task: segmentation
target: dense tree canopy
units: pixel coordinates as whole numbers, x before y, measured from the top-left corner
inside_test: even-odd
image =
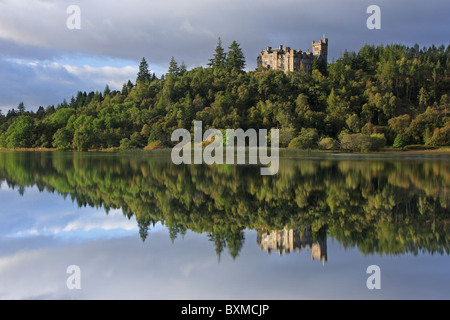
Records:
[[[365,45],[357,52],[344,52],[339,59],[324,66],[317,63],[310,76],[303,72],[259,71],[244,71],[245,59],[238,43],[232,42],[226,53],[220,38],[208,68],[198,67],[187,70],[184,62],[180,65],[172,58],[166,75],[159,78],[151,74],[146,59],[142,59],[135,84],[129,81],[123,85],[122,90],[110,90],[108,86],[101,92],[78,92],[71,99],[56,106],[40,107],[35,113],[31,107],[20,104],[17,110],[12,109],[5,115],[0,115],[0,147],[50,147],[79,150],[117,147],[128,148],[140,148],[156,141],[162,145],[171,146],[170,136],[174,129],[182,127],[192,131],[193,120],[201,120],[205,130],[211,127],[219,129],[234,128],[280,128],[280,147],[287,147],[295,137],[298,142],[305,133],[315,129],[318,135],[313,144],[292,143],[293,146],[306,147],[333,146],[337,148],[347,145],[362,150],[374,150],[380,147],[379,141],[384,141],[387,146],[402,146],[416,144],[433,146],[450,145],[450,124],[448,111],[450,80],[450,46],[420,48],[400,45]],[[358,144],[341,143],[343,138],[346,142],[357,138]],[[377,134],[379,139],[367,139]]]

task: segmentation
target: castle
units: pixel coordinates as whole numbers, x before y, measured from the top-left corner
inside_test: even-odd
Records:
[[[324,35],[322,39],[317,42],[312,41],[312,53],[309,49],[305,52],[299,49],[292,49],[289,47],[283,47],[281,44],[278,49],[272,49],[272,47],[268,47],[264,50],[261,51],[257,58],[257,64],[258,68],[280,70],[285,72],[290,71],[300,71],[302,67],[306,74],[311,75],[314,58],[317,58],[318,61],[322,60],[327,62],[328,40]]]
[[[303,231],[298,231],[291,229],[285,228],[282,230],[265,231],[261,230],[257,230],[257,243],[262,250],[269,254],[273,251],[276,251],[280,255],[296,251],[299,252],[302,248],[311,249],[311,261],[316,259],[320,261],[324,264],[327,262],[327,247],[326,238],[315,241],[313,239],[312,231],[310,226],[306,226]]]

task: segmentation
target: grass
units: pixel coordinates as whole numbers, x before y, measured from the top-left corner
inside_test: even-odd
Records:
[[[57,151],[57,149],[53,148],[0,148],[0,152],[5,152],[20,151],[24,151],[45,152],[43,151],[48,152]]]

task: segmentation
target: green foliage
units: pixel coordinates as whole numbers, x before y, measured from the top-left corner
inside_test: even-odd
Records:
[[[389,128],[395,133],[397,134],[401,134],[405,133],[408,128],[409,124],[410,126],[411,119],[410,115],[406,114],[400,116],[392,118],[388,121]]]
[[[365,135],[372,135],[370,134],[374,133],[375,127],[372,123],[369,122],[365,124],[361,129],[361,133]]]
[[[58,149],[59,150],[67,150],[72,148],[73,135],[72,131],[66,128],[61,128],[57,130],[53,137],[53,147]]]
[[[353,114],[347,118],[346,123],[349,130],[354,133],[359,133],[361,130],[361,123],[360,119],[357,114]]]
[[[354,134],[342,133],[340,136],[340,143],[341,149],[345,150],[354,151],[366,152],[371,151],[377,151],[384,147],[386,143],[386,140],[384,134],[373,134],[369,136],[364,134]]]
[[[73,138],[73,148],[79,151],[86,151],[90,148],[94,148],[96,147],[95,143],[97,139],[97,130],[94,124],[94,118],[91,116],[82,115],[75,120],[74,124],[75,130]]]
[[[320,140],[318,144],[319,149],[326,150],[334,150],[339,148],[339,145],[337,141],[329,137],[325,137]]]
[[[434,130],[432,138],[430,140],[429,145],[434,146],[450,146],[450,123],[446,123],[448,124],[445,127],[441,128],[437,128]]]
[[[408,143],[408,140],[405,134],[399,133],[396,137],[394,141],[393,146],[395,148],[401,148],[405,147]]]
[[[297,130],[296,130],[293,128],[283,128],[279,130],[279,146],[282,147],[287,147],[291,141],[295,138],[297,134]]]
[[[1,133],[0,136],[0,148],[7,148],[7,138],[6,133]]]
[[[151,76],[149,71],[149,67],[147,62],[145,58],[143,57],[140,63],[139,70],[139,71],[137,75],[136,84],[137,82],[141,82],[143,83],[148,82],[151,80]]]
[[[32,146],[32,138],[33,134],[34,122],[32,118],[28,115],[20,115],[17,119],[8,129],[5,135],[4,140],[7,148],[28,148]]]
[[[317,147],[318,138],[319,138],[317,130],[314,128],[302,128],[300,134],[290,142],[288,147],[290,148],[303,149],[313,149]]]
[[[24,113],[26,108],[25,107],[23,102],[20,102],[17,108],[17,110],[19,114],[23,114]]]
[[[427,139],[431,138],[432,133],[434,132],[435,128],[439,128],[443,123],[443,119],[441,114],[436,108],[428,107],[424,113],[420,114],[413,120],[411,122],[406,133],[412,138],[413,142],[419,144],[423,143],[428,144]]]
[[[223,47],[222,46],[222,42],[220,37],[219,36],[217,45],[215,49],[214,57],[213,58],[208,61],[210,61],[208,65],[213,68],[217,68],[217,69],[226,67],[225,66],[226,60],[226,54]]]
[[[229,45],[229,50],[226,56],[226,60],[225,65],[228,70],[232,71],[234,70],[239,72],[243,72],[245,67],[245,58],[241,48],[239,44],[235,41],[234,40],[230,46]]]
[[[225,53],[220,37],[209,68],[198,67],[188,70],[183,62],[180,67],[173,57],[170,63],[168,73],[160,79],[150,73],[147,61],[142,57],[135,86],[129,79],[120,90],[111,90],[107,85],[102,92],[98,91],[88,93],[79,91],[71,98],[69,103],[65,100],[56,106],[40,107],[37,112],[27,111],[23,105],[17,110],[9,110],[6,116],[0,116],[0,145],[5,147],[12,146],[44,147],[55,146],[62,149],[68,149],[68,139],[72,139],[70,148],[81,150],[125,146],[128,138],[132,147],[140,148],[153,141],[159,141],[168,147],[174,146],[170,139],[171,133],[177,128],[185,128],[192,132],[193,120],[202,120],[204,128],[281,129],[280,146],[286,146],[305,128],[315,128],[319,136],[337,140],[343,133],[367,135],[384,133],[387,145],[391,145],[399,134],[403,136],[405,143],[439,145],[446,144],[446,126],[450,118],[447,110],[450,82],[448,77],[450,47],[411,48],[399,45],[379,46],[363,46],[358,53],[345,51],[340,58],[326,66],[326,73],[321,66],[322,60],[316,60],[312,74],[308,76],[305,72],[283,72],[278,70],[244,71],[245,59],[239,44],[234,40]],[[303,148],[304,142],[300,138],[295,141]],[[355,136],[357,140],[368,140],[364,137]],[[29,117],[26,124],[20,116]]]
[[[178,63],[176,62],[174,57],[172,55],[172,58],[171,58],[168,71],[169,75],[176,76],[180,74],[180,68],[178,67]]]
[[[362,151],[362,152],[371,150],[370,149],[370,145],[371,145],[369,136],[364,134],[354,134],[342,133],[339,138],[340,138],[340,143],[341,149],[345,150],[354,151]]]
[[[375,133],[370,136],[370,143],[371,141],[370,150],[373,151],[377,151],[385,147],[386,143],[386,139],[384,134],[382,133]]]

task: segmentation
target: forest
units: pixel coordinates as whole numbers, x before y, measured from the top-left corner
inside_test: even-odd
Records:
[[[203,121],[203,128],[232,129],[280,129],[280,147],[307,149],[366,151],[380,150],[386,147],[403,149],[412,146],[438,147],[450,145],[450,118],[448,114],[450,79],[450,46],[410,47],[399,44],[362,46],[358,52],[346,51],[337,59],[328,64],[314,63],[311,75],[301,71],[284,73],[276,70],[245,71],[246,61],[239,43],[234,41],[225,49],[220,38],[207,66],[187,69],[184,63],[179,64],[172,56],[167,73],[158,78],[151,69],[146,59],[142,58],[136,80],[124,83],[121,90],[111,90],[107,84],[103,91],[76,93],[56,106],[25,106],[22,102],[15,108],[0,116],[0,148],[53,148],[59,150],[101,150],[146,149],[172,147],[171,134],[177,128],[193,129],[193,120]]]

